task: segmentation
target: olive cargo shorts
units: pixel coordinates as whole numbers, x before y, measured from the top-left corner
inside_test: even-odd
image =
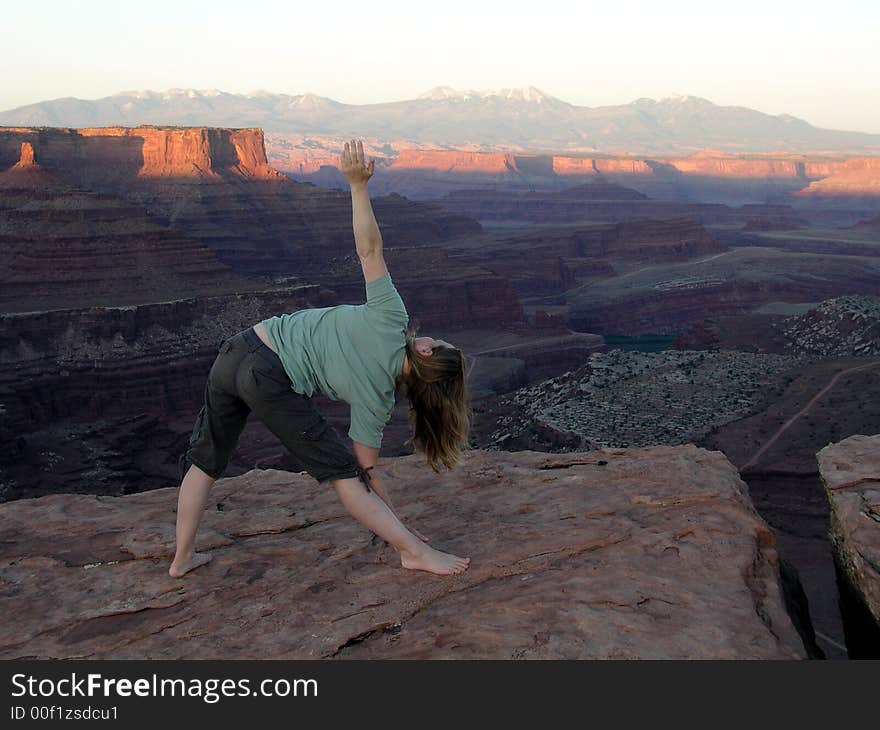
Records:
[[[353,455],[315,406],[312,399],[295,392],[278,355],[261,341],[254,330],[250,328],[224,341],[212,366],[205,389],[205,402],[198,415],[188,449],[180,458],[181,479],[192,463],[211,477],[221,478],[250,413],[254,413],[284,445],[290,452],[295,462],[319,482],[358,476],[370,492],[368,471],[361,468]]]

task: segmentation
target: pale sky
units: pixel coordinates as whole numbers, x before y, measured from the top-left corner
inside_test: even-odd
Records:
[[[587,106],[626,104],[638,98],[688,94],[704,97],[717,104],[746,106],[770,114],[790,113],[820,127],[880,133],[880,2],[849,0],[741,0],[720,5],[709,0],[606,1],[556,0],[489,2],[473,0],[327,2],[316,0],[200,1],[174,0],[21,0],[3,5],[0,45],[0,110],[65,96],[94,99],[125,90],[193,88],[243,93],[259,89],[288,94],[311,92],[343,102],[361,104],[414,98],[435,86],[482,90],[532,85],[567,102]]]

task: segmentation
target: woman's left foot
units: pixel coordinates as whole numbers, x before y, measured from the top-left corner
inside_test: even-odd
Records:
[[[447,575],[460,573],[468,569],[470,557],[460,557],[449,553],[445,553],[424,544],[423,549],[416,555],[401,550],[401,566],[407,569],[422,570],[437,574]]]
[[[190,571],[210,561],[214,557],[208,554],[195,552],[190,558],[179,561],[175,560],[170,567],[168,572],[171,577],[178,578]]]

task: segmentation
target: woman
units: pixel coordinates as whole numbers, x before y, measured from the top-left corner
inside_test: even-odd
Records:
[[[321,482],[330,482],[350,514],[398,550],[402,567],[449,575],[467,570],[470,559],[438,551],[427,544],[427,538],[403,525],[379,477],[371,471],[377,463],[383,428],[390,418],[397,386],[404,386],[409,402],[414,443],[424,450],[429,465],[437,472],[438,462],[452,468],[467,442],[469,422],[463,354],[448,343],[407,332],[408,316],[383,259],[382,242],[366,186],[374,170],[374,160],[365,163],[362,141],[353,141],[345,144],[339,165],[351,188],[354,237],[365,280],[367,303],[301,311],[267,319],[225,341],[210,371],[203,406],[182,462],[189,465],[180,487],[177,516],[176,553],[168,573],[176,578],[209,561],[210,555],[194,552],[195,537],[211,486],[223,472],[251,411],[281,440],[308,473]],[[317,410],[310,397],[317,390],[350,403],[353,455]]]

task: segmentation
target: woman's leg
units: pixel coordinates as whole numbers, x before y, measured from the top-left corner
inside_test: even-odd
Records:
[[[237,371],[247,351],[247,342],[237,334],[224,343],[210,371],[204,394],[204,405],[197,418],[188,448],[182,459],[190,465],[183,478],[179,489],[176,534],[177,545],[174,559],[168,571],[172,577],[179,577],[210,560],[212,556],[194,551],[196,533],[204,511],[208,495],[217,477],[222,475],[248,418],[249,408],[238,396],[234,386]]]
[[[405,527],[382,499],[373,491],[366,491],[363,483],[357,478],[336,479],[332,483],[345,508],[359,521],[393,546],[401,556],[401,564],[404,568],[422,570],[439,574],[450,574],[459,573],[467,569],[470,559],[439,551],[426,544]]]
[[[195,536],[204,511],[209,491],[216,480],[194,465],[191,464],[180,486],[178,502],[176,533],[176,553],[168,572],[173,577],[179,577],[210,560],[211,555],[194,552]]]

